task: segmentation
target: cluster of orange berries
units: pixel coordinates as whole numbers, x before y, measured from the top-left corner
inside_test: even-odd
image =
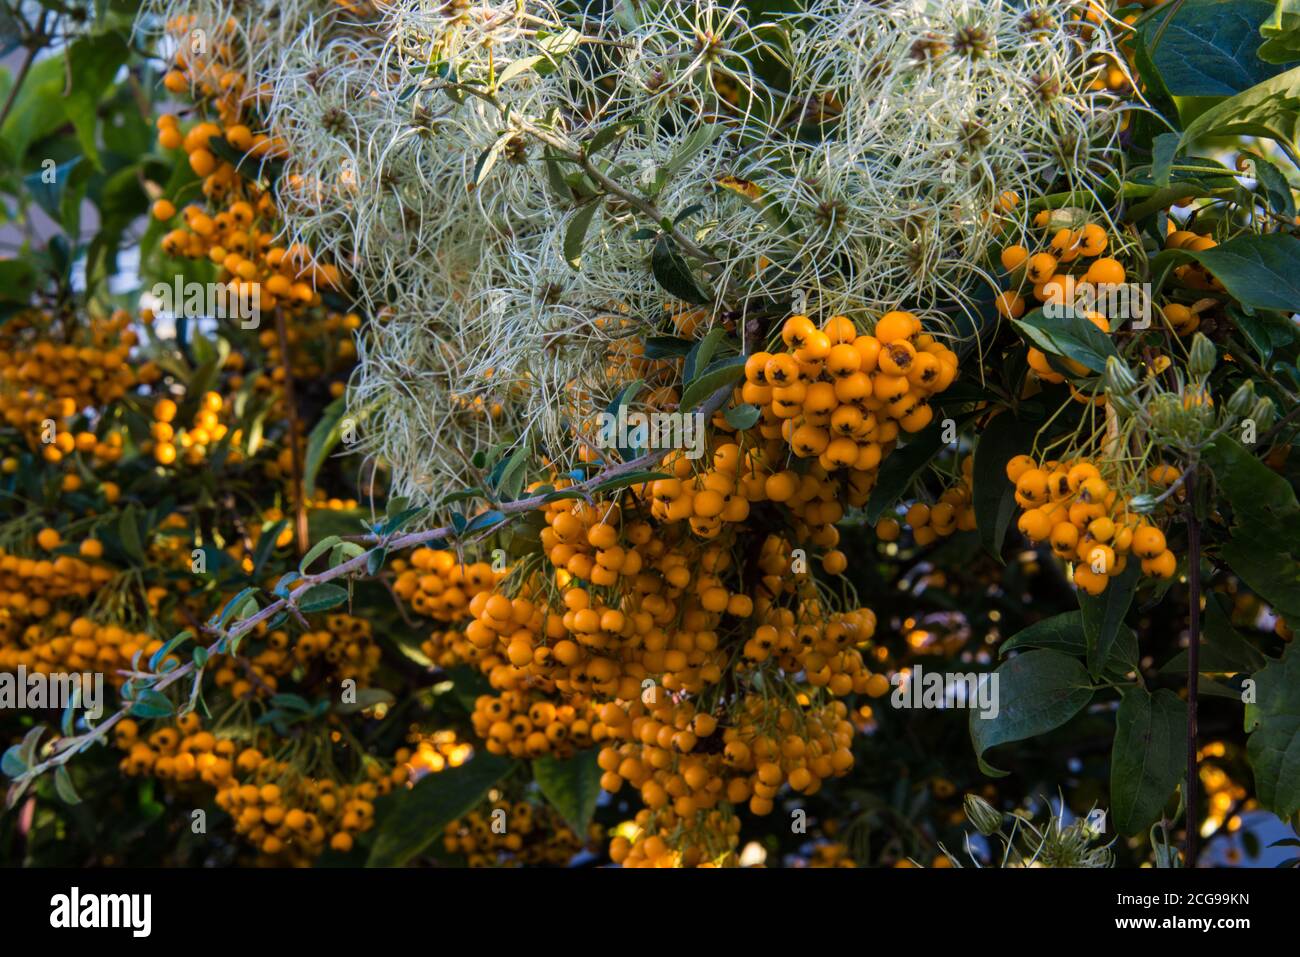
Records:
[[[483,562],[465,564],[454,551],[418,548],[408,558],[394,561],[392,567],[397,574],[393,586],[398,598],[408,602],[417,614],[448,623],[463,620],[470,612],[470,602],[478,595],[490,591],[504,576],[506,572],[494,570],[491,564]]]
[[[176,463],[179,454],[183,452],[183,460],[186,465],[195,466],[202,463],[212,448],[222,441],[230,429],[219,420],[226,403],[219,392],[209,391],[200,396],[190,427],[177,429],[175,422],[178,411],[177,403],[170,397],[161,397],[155,403],[153,409],[153,422],[151,426],[152,446],[143,451],[151,452],[156,462],[166,467]],[[232,443],[228,459],[233,465],[240,460],[239,449]]]
[[[485,741],[489,753],[531,759],[548,755],[563,759],[591,746],[604,732],[598,712],[586,697],[573,695],[557,704],[544,695],[527,689],[511,689],[497,695],[482,695],[477,698],[471,718],[476,735]]]
[[[842,697],[852,693],[866,693],[874,676],[865,666],[860,649],[865,647],[875,633],[876,616],[868,607],[845,612],[834,612],[826,608],[810,587],[797,609],[774,607],[763,614],[762,621],[742,647],[742,670],[753,670],[772,660],[787,675],[802,674],[804,682],[814,688],[826,688],[832,696]]]
[[[1006,465],[1007,478],[1016,485],[1015,499],[1023,510],[1017,528],[1033,542],[1048,542],[1055,555],[1073,563],[1073,581],[1091,596],[1103,593],[1110,579],[1125,571],[1130,553],[1140,559],[1143,574],[1168,580],[1177,569],[1177,557],[1167,548],[1164,533],[1142,516],[1129,513],[1124,498],[1105,481],[1096,465],[1086,459],[1075,462],[1046,461],[1040,465],[1027,455],[1012,458]]]
[[[216,790],[215,803],[232,817],[235,831],[268,862],[307,865],[327,847],[344,853],[352,848],[355,835],[373,827],[375,799],[406,783],[406,768],[385,769],[377,762],[367,763],[363,781],[354,784],[309,777],[290,764],[270,758],[255,746],[240,747],[234,740],[204,730],[200,716],[191,712],[141,738],[138,724],[130,719],[120,720],[114,730],[116,746],[126,753],[119,766],[129,776],[147,775],[182,786],[200,783]]]
[[[295,639],[285,630],[268,631],[260,624],[253,634],[265,643],[265,647],[244,659],[246,670],[241,671],[232,660],[215,668],[214,679],[217,686],[228,689],[233,698],[239,699],[268,697],[276,693],[280,679],[297,673],[314,676],[335,686],[345,680],[354,680],[358,687],[368,686],[381,657],[381,648],[374,642],[371,623],[366,619],[340,613],[326,616],[326,627],[300,633]]]
[[[712,868],[736,865],[741,820],[724,807],[696,814],[686,819],[680,818],[670,806],[656,812],[648,808],[641,809],[632,821],[620,825],[608,849],[613,863],[630,868]]]
[[[409,747],[399,748],[394,757],[395,763],[407,769],[410,783],[414,783],[427,774],[440,772],[448,768],[459,767],[472,757],[475,749],[467,742],[459,740],[455,731],[447,729],[426,733],[416,724],[412,724],[409,729],[407,739]]]
[[[973,456],[967,455],[960,462],[961,478],[957,483],[944,490],[934,504],[916,501],[905,510],[904,519],[917,545],[924,546],[951,535],[958,531],[970,531],[976,529],[976,517],[973,505]],[[901,532],[900,524],[894,516],[884,516],[875,525],[876,534],[882,541],[891,542],[899,539]]]
[[[443,847],[448,854],[463,855],[468,867],[564,866],[577,854],[601,839],[602,829],[593,822],[585,839],[581,837],[548,805],[537,805],[521,800],[509,804],[497,803],[485,810],[475,810],[448,825],[444,832]]]
[[[602,789],[616,793],[625,782],[637,789],[646,808],[654,813],[670,807],[678,819],[689,820],[698,813],[711,811],[724,801],[732,805],[746,802],[756,816],[771,813],[783,785],[806,796],[817,793],[824,780],[845,775],[855,762],[850,749],[854,733],[845,705],[838,701],[817,707],[808,698],[786,707],[759,694],[749,694],[733,704],[725,723],[712,713],[698,710],[692,701],[675,701],[658,689],[651,689],[625,707],[615,702],[602,707],[601,718],[613,742],[598,753]]]
[[[51,614],[47,612],[16,634],[10,629],[15,619],[6,619],[0,635],[0,672],[15,672],[21,665],[28,673],[47,673],[102,672],[110,683],[119,684],[124,680],[117,670],[130,668],[137,652],[148,658],[164,643],[144,633],[130,631],[115,625],[100,624],[87,617],[73,618],[69,612],[60,610]]]
[[[1056,227],[1052,236],[1038,252],[1032,252],[1021,244],[1011,244],[1001,250],[1000,262],[1010,276],[1012,285],[995,299],[995,303],[1000,314],[1008,318],[1018,318],[1024,314],[1027,304],[1025,289],[1040,303],[1068,305],[1075,300],[1076,283],[1086,282],[1096,286],[1123,284],[1126,273],[1124,266],[1116,259],[1103,256],[1109,245],[1109,236],[1105,228],[1095,223],[1087,223],[1080,228]],[[1052,231],[1052,212],[1045,210],[1036,216],[1035,226]]]
[[[1178,249],[1199,252],[1214,248],[1219,244],[1208,234],[1199,234],[1193,231],[1178,229],[1171,218],[1168,225],[1168,231],[1165,242],[1165,249]],[[1174,270],[1174,276],[1184,285],[1197,290],[1222,292],[1224,288],[1220,281],[1210,274],[1200,263],[1192,262],[1179,265]],[[1185,330],[1179,329],[1179,335],[1189,335],[1196,330],[1194,326]],[[1178,319],[1168,315],[1168,306],[1165,313],[1176,328],[1180,325]],[[1188,325],[1185,320],[1182,325]]]
[[[741,399],[764,410],[760,431],[764,437],[781,437],[798,458],[813,459],[828,473],[843,469],[873,474],[902,431],[912,433],[927,427],[934,415],[929,399],[947,389],[959,369],[956,354],[923,330],[920,319],[912,313],[895,311],[881,316],[872,335],[859,335],[853,322],[845,316],[831,316],[819,330],[806,315],[791,316],[783,325],[780,337],[789,351],[756,353],[747,358]]]
[[[0,330],[0,416],[25,437],[31,449],[39,449],[47,461],[58,462],[75,451],[90,454],[105,462],[115,461],[121,454],[120,435],[101,440],[93,432],[73,433],[66,424],[83,410],[104,405],[120,399],[142,382],[154,382],[162,375],[156,364],[128,362],[137,334],[129,328],[130,315],[121,309],[108,316],[58,320],[40,310],[24,310],[9,318]],[[54,422],[54,435],[46,435],[45,420]]]
[[[294,311],[321,304],[321,288],[339,288],[340,274],[336,266],[314,264],[310,251],[300,244],[276,246],[274,224],[276,213],[274,199],[233,165],[215,155],[213,141],[221,141],[230,149],[258,160],[274,153],[276,148],[264,134],[253,134],[244,123],[197,122],[182,135],[175,115],[163,114],[158,120],[160,146],[185,149],[192,171],[202,179],[203,198],[218,205],[219,211],[211,215],[204,204],[192,203],[179,210],[169,198],[156,199],[152,208],[153,217],[164,224],[175,219],[179,212],[184,222],[165,234],[160,245],[169,256],[208,260],[220,268],[218,280],[226,286],[226,294],[240,304],[256,304],[264,314],[277,307]]]
[[[730,552],[715,544],[704,545],[687,536],[654,535],[653,527],[632,509],[564,501],[560,509],[547,512],[552,524],[541,531],[541,541],[554,571],[535,570],[520,586],[514,600],[499,592],[476,596],[469,609],[476,618],[466,627],[466,638],[479,649],[504,651],[504,662],[492,666],[488,674],[495,688],[513,687],[525,680],[569,693],[628,698],[639,695],[643,682],[656,675],[668,689],[697,692],[720,679],[726,662],[718,632],[725,615],[744,619],[754,610],[751,598],[728,590],[721,577],[733,563]],[[597,585],[597,570],[603,567],[620,587]],[[585,579],[577,559],[585,558],[592,566]],[[620,567],[617,571],[607,567],[611,560]]]
[[[101,564],[94,564],[68,554],[60,554],[52,558],[33,558],[0,549],[0,611],[4,621],[15,623],[33,619],[43,619],[51,613],[55,602],[65,599],[85,601],[114,576],[113,569]],[[56,548],[62,537],[53,529],[45,529],[37,536],[43,546],[52,543]]]

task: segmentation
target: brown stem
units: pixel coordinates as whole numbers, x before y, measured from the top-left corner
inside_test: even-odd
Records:
[[[303,482],[304,474],[300,444],[300,428],[287,335],[283,310],[278,307],[275,311],[276,327],[282,365],[285,374],[284,385],[284,398],[287,408],[291,449],[293,504],[295,515],[295,538],[297,551],[300,556],[306,553],[309,541],[308,521],[305,501],[307,493]]]
[[[1201,541],[1195,501],[1195,472],[1190,472],[1186,481],[1189,566],[1188,573],[1189,608],[1188,689],[1187,757],[1187,776],[1185,793],[1186,819],[1186,866],[1195,868],[1198,854],[1199,828],[1198,709],[1201,581],[1200,576]]]

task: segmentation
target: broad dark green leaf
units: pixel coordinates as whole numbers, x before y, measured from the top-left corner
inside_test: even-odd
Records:
[[[971,709],[969,722],[971,738],[981,770],[990,776],[1001,777],[1008,773],[992,767],[984,759],[984,754],[993,747],[1043,734],[1063,725],[1088,704],[1094,694],[1087,672],[1077,659],[1055,651],[1042,649],[1024,652],[997,668],[999,709],[996,717],[984,718],[978,709]]]
[[[657,239],[653,249],[651,260],[652,271],[655,279],[666,291],[677,298],[689,303],[704,304],[711,302],[712,297],[705,292],[671,238],[665,234]]]
[[[1141,833],[1159,818],[1165,805],[1186,771],[1187,705],[1173,692],[1164,688],[1152,694],[1140,687],[1129,687],[1123,692],[1117,718],[1111,765],[1111,816],[1117,830],[1126,836]]]
[[[1084,629],[1082,611],[1075,610],[1038,621],[1019,631],[999,646],[999,655],[1005,657],[1010,651],[1028,648],[1038,648],[1059,651],[1082,659],[1086,657],[1088,645]],[[1118,678],[1138,668],[1138,646],[1136,632],[1130,627],[1124,624],[1119,630],[1106,663],[1105,672]]]
[[[699,374],[684,390],[678,407],[685,412],[697,411],[704,402],[718,391],[738,381],[744,374],[745,356],[735,356],[719,360]]]
[[[310,587],[297,598],[297,607],[305,614],[323,611],[340,605],[348,600],[348,591],[341,587],[328,583],[321,583]]]
[[[389,867],[402,866],[418,856],[442,835],[447,825],[459,818],[483,801],[487,794],[515,765],[511,760],[481,751],[463,765],[421,778],[412,789],[401,794],[391,811],[379,826],[367,864],[371,867]]]
[[[1245,728],[1249,733],[1247,751],[1255,776],[1257,794],[1264,807],[1285,819],[1300,811],[1300,652],[1293,641],[1287,647],[1281,659],[1271,662],[1255,675],[1256,701],[1245,706]]]
[[[1180,4],[1169,4],[1146,21],[1142,29],[1153,61],[1170,93],[1177,96],[1233,96],[1280,72],[1280,68],[1260,59],[1256,52],[1260,44],[1259,26],[1271,13],[1271,4],[1265,0],[1185,0]]]
[[[1231,295],[1247,308],[1293,312],[1300,301],[1300,239],[1282,233],[1263,235],[1245,233],[1210,249],[1197,252],[1187,252],[1187,256],[1199,262],[1219,280]]]
[[[308,490],[314,489],[319,472],[326,458],[340,440],[346,407],[346,397],[341,396],[326,407],[309,434],[305,458],[303,480],[304,488]]]
[[[899,447],[883,461],[878,474],[878,479],[866,506],[866,518],[869,523],[874,524],[886,510],[894,505],[926,468],[944,446],[941,423],[935,423],[917,434],[905,445]]]
[[[1027,452],[1033,433],[1009,411],[1002,411],[980,432],[973,463],[973,503],[978,533],[984,549],[1001,562],[1001,551],[1009,525],[1016,512],[1015,487],[1006,477],[1006,463],[1016,455]]]
[[[1180,141],[1180,149],[1202,137],[1259,136],[1295,145],[1300,127],[1300,68],[1295,68],[1263,82],[1216,105],[1186,125]]]
[[[532,764],[534,777],[542,793],[580,838],[584,837],[594,814],[599,795],[601,771],[597,763],[595,750],[588,750],[565,760],[558,760],[549,756],[534,760]]]
[[[1090,321],[1068,309],[1060,317],[1048,317],[1041,308],[1028,313],[1019,320],[1012,320],[1013,324],[1031,344],[1050,354],[1072,359],[1096,373],[1104,372],[1107,358],[1118,354],[1110,337]]]
[[[1129,561],[1123,572],[1111,578],[1105,590],[1098,596],[1089,595],[1082,591],[1078,593],[1082,622],[1087,648],[1087,662],[1089,673],[1098,677],[1109,657],[1132,602],[1140,576],[1140,567],[1137,561]]]

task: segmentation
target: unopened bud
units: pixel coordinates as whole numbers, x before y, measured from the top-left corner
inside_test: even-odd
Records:
[[[1232,395],[1226,405],[1227,412],[1238,418],[1248,416],[1256,403],[1255,389],[1253,381],[1247,379]]]
[[[964,797],[964,808],[966,816],[983,836],[990,836],[1002,829],[1003,815],[987,801],[975,794],[969,793]]]
[[[1255,403],[1250,416],[1254,421],[1258,430],[1266,430],[1272,426],[1276,419],[1276,408],[1271,398],[1263,397]]]
[[[1145,514],[1154,510],[1157,504],[1156,497],[1148,494],[1139,494],[1129,498],[1126,503],[1127,510],[1140,514]]]
[[[1217,351],[1213,343],[1204,335],[1196,332],[1191,346],[1188,364],[1188,370],[1194,376],[1201,377],[1211,374],[1217,362]]]
[[[1111,395],[1126,395],[1132,393],[1138,385],[1137,379],[1124,360],[1116,356],[1107,357],[1105,372],[1105,387]]]

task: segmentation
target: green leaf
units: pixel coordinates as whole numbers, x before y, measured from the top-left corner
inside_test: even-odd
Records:
[[[171,700],[163,694],[151,688],[140,689],[132,702],[130,712],[134,716],[148,719],[167,717],[175,714],[175,709]]]
[[[1245,233],[1210,249],[1197,252],[1187,251],[1186,255],[1200,263],[1220,281],[1231,296],[1250,309],[1274,309],[1292,313],[1300,299],[1300,239],[1286,234],[1261,235]]]
[[[83,35],[72,42],[66,52],[70,82],[62,103],[63,111],[74,127],[83,152],[97,168],[101,165],[96,139],[99,103],[105,92],[111,90],[113,78],[130,53],[124,34],[114,31]]]
[[[481,186],[503,153],[506,146],[516,134],[512,131],[507,131],[499,136],[495,142],[480,153],[476,161],[470,185],[470,189],[476,189]]]
[[[38,284],[37,273],[31,262],[25,259],[0,260],[0,302],[17,302],[26,305]]]
[[[750,403],[746,403],[727,408],[724,413],[724,418],[731,427],[739,431],[744,431],[754,426],[761,417],[761,410],[757,405]]]
[[[719,360],[702,372],[684,388],[678,409],[687,412],[696,411],[715,393],[739,380],[744,374],[745,356],[735,356]]]
[[[1202,137],[1261,136],[1294,146],[1300,127],[1300,68],[1296,68],[1264,81],[1209,109],[1187,125],[1180,140],[1180,149]]]
[[[56,793],[66,804],[73,805],[79,804],[81,800],[73,784],[70,773],[65,765],[61,765],[56,768],[54,776],[54,782]]]
[[[15,744],[6,750],[0,760],[0,771],[10,778],[15,778],[25,773],[27,769],[27,765],[20,755],[21,745]]]
[[[481,802],[487,794],[516,765],[511,760],[481,751],[464,765],[424,776],[408,791],[400,792],[394,807],[378,828],[367,866],[376,867],[402,866],[418,856],[436,840],[441,838],[447,825],[461,817]]]
[[[1261,310],[1248,314],[1234,303],[1230,303],[1227,310],[1228,317],[1260,357],[1262,362],[1267,363],[1277,349],[1288,347],[1300,337],[1300,330],[1292,320],[1279,312],[1268,310]]]
[[[140,537],[137,513],[133,506],[128,506],[122,513],[118,523],[118,536],[127,555],[136,561],[142,563],[146,560]]]
[[[1009,411],[1002,411],[980,433],[973,464],[973,504],[979,537],[986,551],[1002,563],[1001,553],[1006,534],[1017,509],[1014,484],[1006,478],[1006,465],[1010,459],[1029,450],[1032,432]]]
[[[697,127],[687,135],[667,164],[657,172],[654,187],[650,193],[651,198],[658,194],[668,182],[700,154],[714,143],[725,129],[721,124],[704,124]]]
[[[726,333],[725,329],[716,326],[708,332],[704,337],[696,342],[687,354],[683,366],[683,380],[688,384],[695,379],[699,370],[708,368],[713,356]]]
[[[1084,630],[1082,612],[1075,610],[1040,620],[1021,630],[999,646],[999,655],[1005,657],[1008,651],[1035,648],[1054,650],[1080,658],[1086,657],[1088,645]],[[1138,668],[1138,646],[1136,632],[1125,624],[1120,628],[1106,663],[1106,672],[1118,677]]]
[[[309,587],[297,601],[297,606],[304,614],[322,611],[341,605],[348,600],[348,590],[329,583],[322,583]]]
[[[1294,190],[1286,177],[1275,164],[1261,157],[1250,154],[1244,154],[1250,157],[1257,183],[1256,191],[1262,197],[1269,208],[1289,222],[1294,221],[1297,213]]]
[[[601,771],[597,763],[595,749],[579,753],[564,761],[548,756],[534,760],[532,764],[534,777],[542,793],[580,838],[584,837],[594,814],[600,790]]]
[[[1300,0],[1276,0],[1272,15],[1260,27],[1260,34],[1265,38],[1257,53],[1262,60],[1271,63],[1284,63],[1300,60]]]
[[[341,425],[346,409],[346,397],[342,396],[332,402],[322,411],[321,416],[309,434],[305,458],[303,481],[304,488],[308,490],[314,489],[319,471],[328,455],[341,439]]]
[[[6,153],[10,165],[19,168],[26,166],[25,155],[30,144],[45,137],[59,128],[67,120],[62,104],[66,83],[66,62],[64,56],[48,56],[33,65],[18,92],[0,130],[0,149]]]
[[[1077,659],[1052,650],[1030,650],[1004,663],[997,669],[999,710],[996,717],[984,718],[976,708],[970,711],[970,733],[979,765],[985,774],[999,778],[1007,773],[994,768],[984,761],[985,752],[1001,744],[1023,740],[1045,733],[1063,725],[1088,704],[1094,695],[1087,672]]]
[[[617,490],[673,477],[667,473],[656,471],[641,470],[625,474],[598,484],[592,487],[591,492],[607,493]],[[574,497],[564,495],[564,493],[573,490],[562,490],[546,497],[548,502],[563,497]]]
[[[1206,459],[1224,495],[1232,507],[1233,523],[1231,538],[1220,546],[1221,557],[1248,586],[1272,605],[1279,614],[1292,619],[1300,619],[1300,514],[1295,492],[1287,480],[1275,473],[1237,442],[1222,435],[1207,450]]]
[[[1030,343],[1047,353],[1071,359],[1098,373],[1104,372],[1107,357],[1119,355],[1109,336],[1087,319],[1071,310],[1063,310],[1064,314],[1056,318],[1048,317],[1040,307],[1012,323]]]
[[[688,354],[695,344],[690,340],[672,336],[654,336],[645,339],[644,356],[648,359],[673,359],[682,357]]]
[[[299,573],[305,575],[313,562],[343,540],[337,535],[330,535],[318,542],[310,548],[300,561],[298,568]]]
[[[1273,661],[1255,675],[1256,700],[1245,707],[1245,727],[1248,732],[1247,751],[1255,777],[1257,795],[1262,805],[1285,820],[1300,811],[1300,653],[1296,650],[1299,643],[1291,642],[1279,660]]]
[[[1171,166],[1177,153],[1179,142],[1179,136],[1175,133],[1165,133],[1157,136],[1153,142],[1153,155],[1151,175],[1152,180],[1157,186],[1168,187],[1170,183]]]
[[[1118,711],[1111,763],[1111,815],[1117,830],[1124,835],[1135,835],[1150,827],[1161,815],[1163,808],[1186,771],[1187,705],[1173,692],[1164,688],[1152,694],[1139,686],[1124,689]]]
[[[878,479],[866,506],[866,518],[869,523],[874,525],[888,508],[892,507],[929,465],[943,447],[941,423],[935,423],[916,435],[905,445],[899,447],[885,459],[879,470]]]
[[[1170,93],[1176,96],[1232,97],[1279,73],[1281,69],[1264,61],[1255,54],[1260,42],[1259,24],[1270,14],[1271,4],[1265,0],[1185,0],[1180,4],[1172,4],[1147,19],[1142,28],[1153,61]],[[1157,33],[1161,39],[1155,44]]]
[[[522,57],[511,62],[496,76],[496,87],[502,87],[512,79],[534,69],[545,62],[549,66],[548,58],[543,54]]]
[[[566,228],[563,244],[564,258],[571,268],[577,270],[581,268],[581,255],[588,231],[594,218],[604,204],[598,198],[588,202],[577,209]]]
[[[1105,590],[1099,596],[1091,596],[1080,590],[1078,595],[1087,650],[1086,658],[1089,671],[1094,677],[1100,675],[1110,655],[1136,591],[1140,573],[1140,565],[1135,561],[1130,561],[1120,574],[1111,578]]]
[[[668,234],[663,234],[656,240],[651,259],[652,272],[656,281],[671,295],[686,302],[698,304],[705,304],[711,302],[711,296],[705,292],[692,273],[689,266]]]

